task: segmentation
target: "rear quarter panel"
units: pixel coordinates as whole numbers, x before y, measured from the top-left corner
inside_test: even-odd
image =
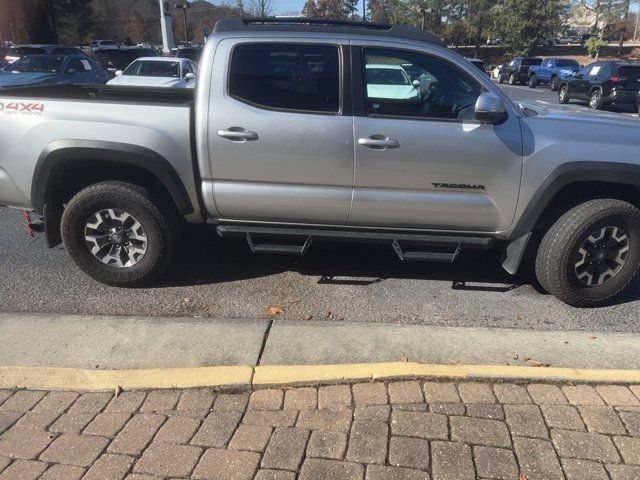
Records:
[[[116,142],[145,147],[164,157],[177,172],[194,206],[194,211],[198,211],[190,141],[190,108],[185,105],[136,104],[119,102],[59,100],[0,97],[0,104],[4,106],[0,111],[0,204],[23,208],[31,208],[32,180],[39,158],[50,145],[59,140],[74,141]],[[18,105],[17,109],[7,107],[13,104]]]

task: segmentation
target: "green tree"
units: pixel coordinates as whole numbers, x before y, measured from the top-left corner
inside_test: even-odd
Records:
[[[555,34],[560,30],[563,16],[568,6],[568,0],[502,0],[500,7],[500,35],[510,54],[524,56],[529,55],[537,43]]]

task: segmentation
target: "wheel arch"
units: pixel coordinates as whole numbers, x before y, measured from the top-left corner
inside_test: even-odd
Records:
[[[31,202],[35,211],[43,214],[48,246],[53,247],[61,242],[59,227],[63,204],[81,189],[93,183],[109,180],[122,180],[150,187],[171,201],[178,211],[184,216],[195,212],[184,185],[174,167],[160,154],[144,147],[116,142],[76,140],[61,140],[50,143],[41,154],[37,162],[32,181]]]
[[[583,202],[598,198],[614,198],[627,201],[640,209],[640,165],[615,162],[585,162],[570,162],[559,167],[549,174],[531,198],[519,217],[519,219],[506,238],[507,242],[503,253],[502,266],[510,273],[516,273],[526,250],[540,240],[541,236],[564,212]]]

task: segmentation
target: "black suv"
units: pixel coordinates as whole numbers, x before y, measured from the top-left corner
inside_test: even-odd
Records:
[[[113,75],[119,70],[123,70],[139,57],[156,57],[161,55],[157,51],[151,48],[137,48],[110,49],[104,49],[98,50],[93,54],[96,60]]]
[[[516,57],[508,64],[504,64],[500,66],[498,80],[500,84],[507,80],[510,85],[523,84],[528,83],[529,79],[528,71],[530,66],[538,66],[542,64],[542,58],[530,58]]]
[[[563,80],[560,85],[558,97],[560,103],[566,104],[572,99],[586,100],[591,108],[600,109],[606,106],[625,105],[637,107],[638,97],[640,90],[640,63],[608,62],[595,62],[584,67],[573,77]]]

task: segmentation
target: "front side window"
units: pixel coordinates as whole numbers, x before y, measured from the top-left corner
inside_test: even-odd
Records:
[[[331,113],[339,112],[340,96],[340,75],[338,46],[325,45],[285,44],[241,44],[234,48],[231,61],[229,81],[229,94],[238,100],[264,107],[277,109]]]
[[[62,64],[64,60],[64,57],[60,57],[44,55],[35,55],[23,57],[7,67],[7,71],[19,73],[30,73],[34,72],[47,73],[60,73],[62,69]]]
[[[455,120],[475,120],[475,103],[482,90],[481,85],[470,76],[447,61],[430,55],[407,51],[380,49],[364,49],[364,72],[367,115],[374,115]]]

